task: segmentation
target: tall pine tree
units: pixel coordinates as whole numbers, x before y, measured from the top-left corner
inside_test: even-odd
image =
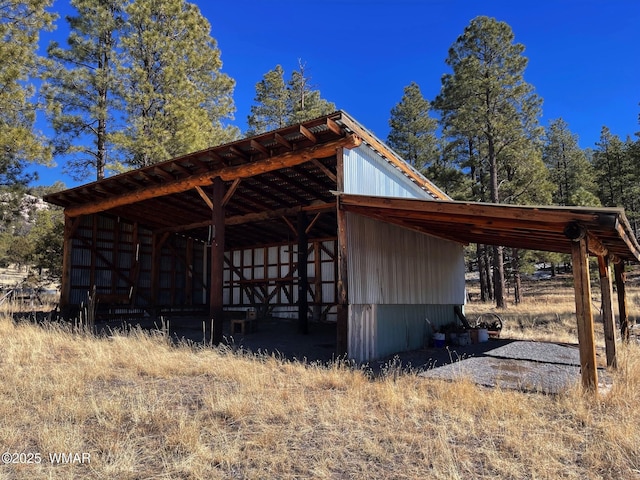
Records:
[[[65,47],[53,41],[47,50],[53,62],[43,89],[55,135],[53,141],[56,154],[65,156],[67,163],[66,170],[77,179],[84,179],[94,171],[97,180],[104,178],[109,160],[109,150],[110,135],[118,128],[114,124],[114,105],[115,93],[119,80],[117,76],[118,57],[117,50],[117,39],[123,24],[123,10],[126,0],[71,0],[71,6],[76,9],[78,15],[66,17],[71,30]]]
[[[321,97],[319,91],[314,89],[309,76],[307,76],[304,62],[299,62],[299,69],[292,72],[290,79],[285,81],[283,68],[279,65],[264,75],[262,80],[256,84],[256,95],[247,120],[248,127],[247,136],[263,133],[270,130],[300,123],[335,111],[335,105]]]
[[[437,121],[430,117],[430,104],[423,96],[417,83],[413,82],[404,88],[404,92],[400,101],[391,111],[391,116],[389,121],[390,131],[386,142],[410,164],[423,173],[437,160],[438,154],[436,133]]]
[[[597,197],[592,167],[587,160],[583,150],[579,149],[577,136],[570,132],[567,122],[560,118],[550,122],[545,134],[545,141],[543,151],[543,160],[549,171],[551,180],[554,184],[555,190],[553,197],[553,203],[559,205],[599,206],[600,202]]]
[[[487,172],[489,200],[495,203],[501,203],[501,175],[504,176],[503,168],[517,152],[530,151],[540,135],[538,121],[541,109],[541,100],[534,92],[534,88],[523,79],[527,61],[523,55],[524,45],[514,42],[514,35],[508,24],[483,16],[473,19],[450,49],[446,62],[454,72],[443,76],[441,92],[433,104],[441,112],[444,131],[447,136],[473,144],[473,149],[479,162],[475,167]],[[496,246],[493,250],[494,285],[496,305],[504,308],[504,282],[503,247]]]
[[[51,28],[54,16],[45,10],[54,2],[50,0],[0,0],[0,186],[7,186],[27,183],[31,178],[25,171],[26,164],[33,162],[47,162],[50,158],[50,152],[46,145],[45,139],[34,130],[36,111],[38,106],[34,98],[35,90],[34,79],[40,76],[39,66],[45,63],[37,54],[39,35],[42,30]]]
[[[210,35],[210,24],[203,16],[196,5],[180,0],[136,0],[125,8],[127,19],[122,37],[123,63],[121,69],[122,87],[121,96],[125,109],[126,129],[115,137],[127,163],[133,166],[144,166],[235,139],[238,130],[225,124],[225,120],[233,118],[234,107],[232,96],[234,81],[221,71],[222,64],[216,42]]]

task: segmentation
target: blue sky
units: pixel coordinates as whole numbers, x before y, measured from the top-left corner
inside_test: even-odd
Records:
[[[508,23],[514,31],[516,42],[524,44],[529,64],[524,76],[544,101],[541,125],[561,116],[578,137],[581,148],[594,147],[604,124],[623,139],[640,131],[640,0],[541,0],[537,2],[449,0],[244,0],[221,1],[199,0],[194,2],[212,25],[211,33],[221,50],[224,72],[236,81],[234,100],[237,109],[233,123],[244,131],[255,93],[255,84],[279,63],[288,76],[302,58],[314,86],[339,109],[346,111],[383,140],[387,137],[390,110],[400,100],[405,86],[414,81],[419,84],[425,97],[431,100],[439,93],[441,76],[449,71],[445,61],[448,49],[475,16],[486,15]],[[61,173],[62,158],[57,168],[39,168],[40,184],[48,185],[60,179],[69,187],[78,184]],[[62,17],[58,30],[46,39],[55,38],[61,43],[67,41]],[[68,0],[58,0],[53,7],[64,16],[68,11]]]

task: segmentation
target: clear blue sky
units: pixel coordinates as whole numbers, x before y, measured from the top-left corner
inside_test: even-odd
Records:
[[[222,1],[197,0],[196,4],[212,26],[211,32],[221,51],[224,72],[236,81],[234,100],[237,109],[233,123],[243,131],[255,94],[255,85],[266,72],[281,64],[287,77],[302,58],[314,86],[339,109],[346,111],[383,140],[387,137],[390,110],[400,100],[405,86],[414,81],[419,84],[425,97],[431,101],[439,92],[441,76],[448,71],[445,61],[448,49],[475,16],[486,15],[508,23],[514,31],[516,41],[525,45],[529,64],[524,76],[544,101],[541,122],[545,127],[550,120],[562,117],[579,139],[580,147],[594,147],[604,124],[623,139],[640,131],[640,0],[541,0],[537,2],[458,0],[241,0]],[[76,184],[57,169],[40,169],[40,184],[47,185],[60,178],[69,187]],[[68,0],[58,0],[53,7],[63,15],[68,13]],[[56,34],[61,44],[67,41],[62,17]]]

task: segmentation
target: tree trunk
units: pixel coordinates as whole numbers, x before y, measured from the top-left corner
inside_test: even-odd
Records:
[[[494,246],[493,250],[494,296],[497,308],[505,308],[504,287],[505,282],[504,275],[504,254],[502,246]],[[499,203],[499,191],[497,165],[497,160],[493,136],[490,133],[491,128],[488,128],[489,134],[487,135],[488,143],[488,157],[490,169],[490,179],[491,201],[496,204]]]
[[[514,281],[514,303],[517,305],[521,303],[521,281],[520,266],[519,249],[515,248],[512,251],[512,266]]]

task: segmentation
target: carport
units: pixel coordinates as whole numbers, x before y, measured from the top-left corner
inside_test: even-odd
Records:
[[[607,366],[616,368],[616,347],[615,320],[613,308],[613,282],[609,266],[613,263],[617,294],[621,337],[626,340],[629,334],[629,324],[626,303],[624,279],[624,262],[640,262],[640,247],[627,220],[623,209],[549,206],[526,206],[433,200],[423,200],[347,194],[338,194],[339,209],[444,239],[466,244],[474,243],[571,254],[572,258],[582,384],[587,389],[597,391],[596,352],[588,260],[590,255],[596,256],[598,261],[602,301]]]

